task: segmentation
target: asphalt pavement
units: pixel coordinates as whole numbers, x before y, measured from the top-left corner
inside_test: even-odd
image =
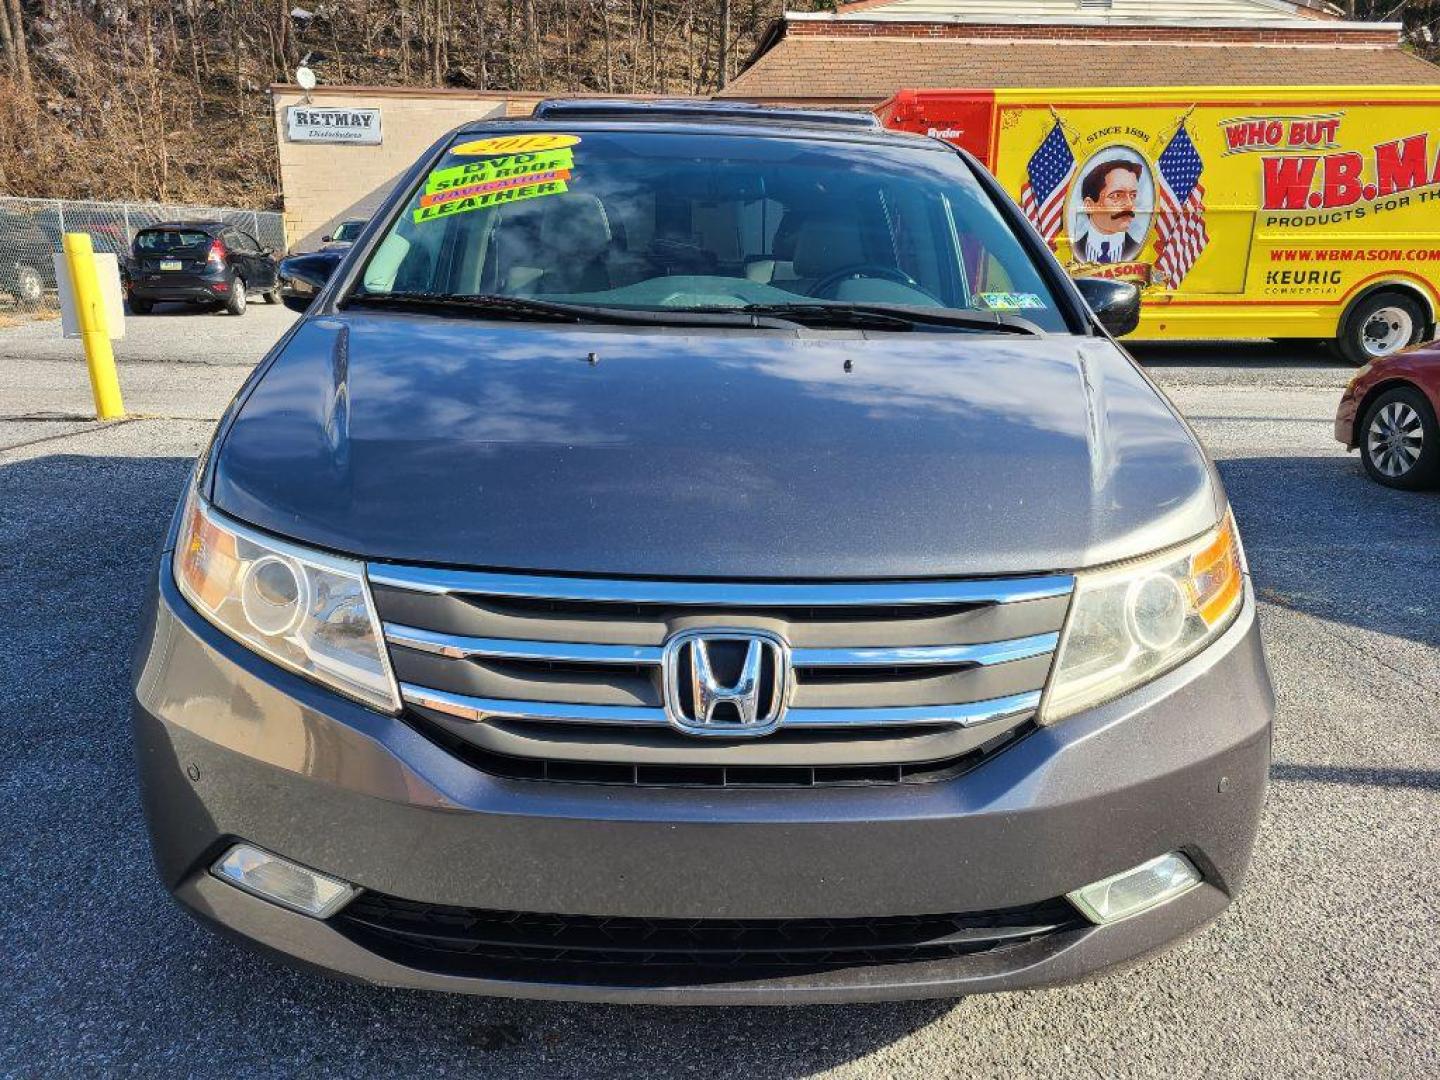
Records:
[[[1065,989],[908,1004],[715,1010],[539,1004],[377,989],[300,973],[210,933],[171,905],[150,868],[131,760],[126,681],[136,611],[157,543],[194,457],[235,386],[293,316],[255,304],[243,318],[183,313],[134,318],[117,350],[128,407],[144,418],[104,426],[82,419],[89,400],[77,342],[61,342],[54,322],[0,330],[0,721],[9,763],[1,775],[0,1073],[17,1076],[94,1074],[471,1076],[1172,1076],[1440,1076],[1440,579],[1440,494],[1398,494],[1371,484],[1331,437],[1332,410],[1350,371],[1320,357],[1267,344],[1150,346],[1135,351],[1195,425],[1222,470],[1248,549],[1261,600],[1262,626],[1279,698],[1272,783],[1250,880],[1235,905],[1208,931],[1131,971]]]

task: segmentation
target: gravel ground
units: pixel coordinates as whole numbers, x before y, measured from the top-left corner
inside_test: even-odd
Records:
[[[626,1075],[1101,1077],[1134,1076],[1440,1076],[1440,978],[1435,935],[1440,832],[1440,494],[1400,495],[1370,484],[1329,435],[1335,401],[1349,371],[1269,345],[1151,347],[1137,353],[1198,427],[1223,473],[1247,542],[1261,597],[1263,629],[1280,701],[1273,782],[1251,878],[1236,905],[1208,932],[1126,974],[1063,990],[897,1005],[716,1011],[537,1004],[371,989],[297,973],[209,933],[172,907],[151,873],[133,777],[126,705],[128,650],[144,576],[191,459],[247,369],[289,323],[286,311],[255,306],[242,320],[200,314],[130,319],[130,336],[117,347],[129,407],[152,418],[101,426],[75,419],[89,404],[76,342],[60,342],[53,322],[0,331],[0,714],[12,764],[0,777],[0,814],[8,824],[0,869],[10,899],[0,909],[0,1072],[10,1075],[142,1074],[599,1076]]]

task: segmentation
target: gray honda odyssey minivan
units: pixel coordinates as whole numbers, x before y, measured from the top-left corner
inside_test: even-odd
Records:
[[[1131,285],[1069,280],[1032,227],[976,162],[942,142],[881,131],[868,117],[715,104],[543,103],[533,118],[466,125],[425,153],[349,253],[287,263],[287,304],[306,309],[236,396],[184,492],[153,580],[134,672],[134,733],[155,858],[165,884],[192,913],[296,962],[376,983],[487,994],[678,1003],[776,1003],[940,996],[1072,981],[1162,948],[1219,916],[1244,879],[1266,787],[1273,703],[1241,541],[1216,472],[1186,423],[1111,337],[1134,327],[1140,299]]]

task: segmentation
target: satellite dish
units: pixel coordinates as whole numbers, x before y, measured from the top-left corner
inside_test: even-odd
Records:
[[[308,93],[316,87],[317,81],[315,74],[309,67],[302,65],[295,70],[295,79],[296,83],[300,88]]]

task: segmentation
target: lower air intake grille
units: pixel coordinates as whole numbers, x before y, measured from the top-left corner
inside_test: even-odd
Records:
[[[749,788],[867,787],[900,784],[926,784],[957,778],[1036,729],[1032,721],[1007,730],[967,753],[930,761],[820,765],[660,764],[589,760],[561,760],[504,754],[487,750],[417,717],[411,719],[412,725],[469,764],[495,777],[562,783],[646,787]]]
[[[1020,945],[1088,926],[1063,898],[1025,907],[978,913],[836,919],[658,919],[560,915],[452,907],[414,902],[366,892],[330,922],[354,941],[391,960],[425,970],[475,977],[637,985],[670,985],[774,977],[889,964],[946,960]]]

